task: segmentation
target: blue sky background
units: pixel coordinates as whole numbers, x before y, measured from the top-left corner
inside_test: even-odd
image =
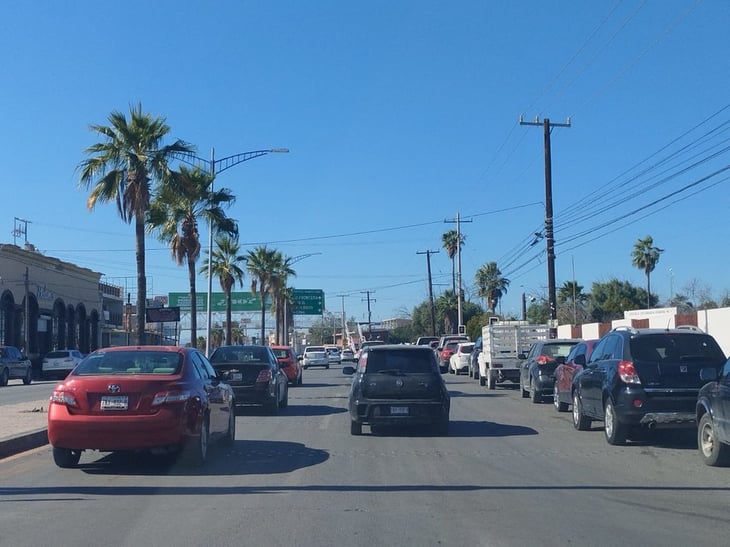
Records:
[[[340,311],[343,299],[348,317],[368,320],[364,291],[371,291],[373,321],[404,315],[428,297],[426,258],[417,251],[442,250],[431,258],[436,295],[451,286],[451,264],[441,246],[441,234],[455,226],[444,221],[461,215],[466,242],[461,259],[465,292],[475,298],[474,275],[480,265],[494,260],[511,283],[501,306],[505,313],[519,313],[521,292],[544,294],[547,283],[544,241],[529,246],[544,224],[543,129],[518,124],[519,115],[573,124],[551,132],[557,285],[574,278],[585,287],[615,277],[645,287],[645,275],[630,264],[634,242],[650,234],[664,251],[652,278],[652,288],[663,300],[694,282],[719,298],[729,290],[726,257],[730,126],[730,1],[538,1],[332,1],[106,2],[5,2],[0,10],[0,59],[2,86],[0,145],[4,194],[0,242],[13,243],[14,216],[28,221],[28,240],[44,253],[102,272],[107,280],[134,288],[134,227],[123,224],[112,203],[88,212],[76,169],[87,147],[99,139],[87,126],[106,123],[110,112],[141,102],[145,112],[166,117],[172,136],[195,144],[202,158],[276,147],[288,147],[291,153],[261,157],[221,173],[215,186],[232,188],[239,198],[228,213],[240,222],[240,239],[246,249],[265,243],[292,257],[321,252],[296,263],[293,287],[324,289],[329,310]],[[187,290],[186,270],[172,262],[168,248],[151,236],[148,241],[148,294],[160,295]],[[206,291],[207,281],[201,275],[197,290]]]

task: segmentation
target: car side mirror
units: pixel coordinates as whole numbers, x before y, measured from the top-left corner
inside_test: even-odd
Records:
[[[712,367],[705,367],[700,370],[700,379],[703,381],[708,382],[717,380],[718,376],[717,370]]]
[[[352,366],[346,366],[342,368],[342,373],[346,375],[353,375],[355,372],[355,368]]]
[[[527,355],[523,353],[519,353],[517,357],[518,359],[523,360],[527,359]]]

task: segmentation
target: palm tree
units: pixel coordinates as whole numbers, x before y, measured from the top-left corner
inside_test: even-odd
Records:
[[[277,268],[281,263],[283,259],[279,252],[264,245],[247,252],[246,259],[247,263],[246,268],[251,277],[251,292],[255,294],[258,292],[261,300],[261,339],[260,343],[265,343],[265,334],[266,296],[272,293],[272,283],[278,282],[273,278],[276,276]]]
[[[583,304],[588,300],[588,295],[582,292],[584,287],[578,284],[574,281],[566,281],[558,290],[557,298],[558,302],[564,304],[569,302],[572,306],[572,324],[577,324],[577,308],[580,303],[582,309]]]
[[[449,258],[452,262],[452,291],[456,294],[456,283],[455,262],[455,258],[460,248],[464,246],[465,242],[465,234],[460,234],[455,230],[446,231],[442,236],[442,246],[446,251]]]
[[[455,334],[457,330],[458,316],[458,301],[456,293],[454,291],[446,290],[435,300],[435,307],[439,318],[443,320],[444,333],[451,333]]]
[[[502,273],[497,266],[496,262],[488,262],[480,267],[476,273],[475,278],[479,296],[485,299],[491,312],[495,314],[495,309],[506,292],[510,283],[509,279],[502,276]]]
[[[632,253],[632,265],[644,271],[647,278],[647,309],[651,308],[650,274],[655,268],[659,260],[660,254],[665,250],[655,247],[652,236],[648,236],[643,239],[639,239],[634,245]]]
[[[235,199],[229,189],[223,189],[210,193],[213,177],[198,168],[189,169],[183,166],[178,172],[173,172],[151,204],[148,218],[149,230],[159,230],[159,236],[161,240],[169,243],[173,258],[179,266],[186,262],[188,268],[191,310],[191,340],[196,341],[197,334],[196,263],[200,256],[201,247],[198,226],[198,218],[207,218],[214,231],[234,236],[238,234],[236,223],[224,214],[221,204],[231,204]]]
[[[276,322],[276,339],[277,343],[284,343],[280,338],[281,331],[280,327],[283,327],[284,300],[288,298],[290,302],[290,292],[287,286],[289,276],[295,276],[296,272],[291,267],[292,257],[285,257],[277,251],[275,259],[274,268],[270,281],[270,293],[273,299],[274,311]]]
[[[240,245],[237,239],[225,233],[219,233],[216,237],[211,263],[211,275],[218,277],[222,289],[225,294],[226,304],[226,316],[225,343],[230,344],[232,340],[232,316],[231,293],[236,283],[242,284],[245,272],[241,266],[247,259],[240,254]],[[207,273],[207,267],[202,267],[199,273]]]
[[[103,141],[89,146],[85,151],[90,157],[79,164],[80,177],[79,184],[84,189],[92,188],[86,206],[92,211],[98,202],[115,201],[119,215],[125,223],[135,223],[137,283],[137,310],[136,339],[138,344],[145,344],[146,279],[145,266],[145,223],[154,189],[151,182],[165,180],[170,174],[169,162],[178,154],[193,153],[195,149],[185,141],[177,140],[172,145],[162,146],[162,139],[171,131],[163,117],[154,117],[142,111],[142,107],[140,103],[135,107],[130,107],[130,118],[115,110],[108,117],[109,126],[91,125],[89,129],[104,137]]]

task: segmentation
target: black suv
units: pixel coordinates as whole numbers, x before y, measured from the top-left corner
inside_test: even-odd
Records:
[[[450,405],[450,397],[440,372],[434,352],[427,346],[387,345],[366,347],[356,367],[349,366],[343,367],[343,374],[354,375],[349,396],[349,408],[352,435],[361,435],[363,423],[371,426],[386,425],[400,425],[433,424],[436,428],[436,432],[443,435],[448,434]]]
[[[574,428],[586,431],[593,420],[604,421],[605,436],[609,444],[623,444],[635,427],[657,428],[662,427],[696,427],[695,409],[699,390],[710,378],[708,374],[716,375],[725,362],[725,356],[713,337],[696,328],[656,329],[639,329],[619,327],[604,335],[597,343],[585,368],[574,376],[572,390]]]
[[[703,371],[703,376],[711,380],[700,390],[697,402],[696,415],[698,425],[698,447],[703,461],[709,466],[725,466],[730,464],[730,360],[728,360],[721,371],[719,378],[710,371]]]
[[[544,396],[552,396],[554,391],[555,377],[555,371],[558,365],[565,363],[567,356],[575,345],[579,343],[580,339],[548,339],[535,341],[527,355],[519,353],[518,358],[524,360],[520,365],[520,389],[523,398],[529,397],[533,403],[541,403]]]

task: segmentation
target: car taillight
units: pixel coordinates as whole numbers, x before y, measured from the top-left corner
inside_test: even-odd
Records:
[[[623,360],[618,363],[618,374],[622,381],[626,383],[633,384],[641,384],[641,381],[638,375],[634,366],[633,362],[629,361],[623,361]]]
[[[540,355],[536,360],[536,364],[539,366],[545,365],[551,362],[551,360],[548,356]]]
[[[272,377],[271,370],[269,369],[263,369],[258,375],[256,381],[256,383],[261,383],[268,382],[270,381]]]
[[[188,400],[191,396],[191,391],[163,391],[155,394],[152,403],[152,407],[157,406],[168,403],[183,402]]]
[[[50,402],[52,403],[65,405],[70,407],[74,407],[78,406],[77,402],[73,394],[69,392],[60,390],[54,390],[50,397]]]

